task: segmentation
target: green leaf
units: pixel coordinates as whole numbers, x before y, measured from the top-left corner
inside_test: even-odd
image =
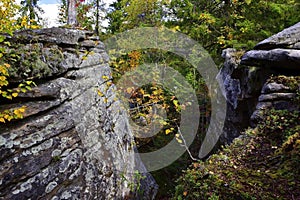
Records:
[[[28,85],[32,84],[33,81],[26,81],[27,86]]]
[[[173,100],[173,103],[177,109],[178,105],[179,107],[178,101],[179,100]]]
[[[11,43],[7,41],[3,43],[7,45],[7,46],[11,46]]]

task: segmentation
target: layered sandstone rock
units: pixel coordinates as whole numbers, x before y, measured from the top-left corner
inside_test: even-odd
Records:
[[[14,63],[11,70],[10,83],[18,83],[24,79],[33,80],[37,86],[25,93],[21,93],[12,101],[1,101],[0,110],[15,108],[25,105],[26,109],[23,119],[0,125],[0,199],[140,199],[153,199],[157,191],[157,186],[151,175],[146,173],[140,175],[144,178],[136,179],[136,170],[145,171],[143,164],[135,152],[134,140],[128,121],[128,117],[116,95],[115,88],[111,81],[111,70],[108,64],[109,59],[103,44],[88,32],[69,29],[53,28],[19,32],[9,39],[12,43],[12,50],[19,52],[18,62]]]

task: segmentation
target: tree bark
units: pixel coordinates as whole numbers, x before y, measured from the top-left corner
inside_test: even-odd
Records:
[[[68,17],[67,24],[73,26],[71,27],[75,27],[77,25],[77,21],[76,16],[77,16],[76,7],[76,0],[68,0]]]
[[[96,0],[96,10],[97,8],[96,13],[96,21],[95,32],[98,37],[99,34],[99,14],[100,2],[99,1],[101,0]]]

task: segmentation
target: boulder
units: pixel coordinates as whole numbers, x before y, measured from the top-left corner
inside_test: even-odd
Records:
[[[256,50],[269,50],[277,48],[292,49],[300,49],[300,22],[288,28],[287,28],[280,32],[268,38],[257,44],[254,48]]]
[[[281,70],[288,70],[299,71],[300,69],[300,50],[288,49],[273,49],[271,50],[252,50],[245,53],[241,59],[241,64],[251,66],[255,66],[268,67],[277,68]]]
[[[282,74],[290,73],[288,74],[298,73],[300,68],[300,22],[264,40],[256,45],[253,50],[247,52],[242,56],[241,61],[241,65],[252,66],[257,66],[266,68],[266,67],[275,69],[280,70]]]

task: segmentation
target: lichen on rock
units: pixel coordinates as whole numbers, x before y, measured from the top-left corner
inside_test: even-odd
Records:
[[[151,175],[147,173],[143,174],[144,180],[136,180],[134,174],[138,167],[144,167],[134,151],[134,143],[127,116],[115,94],[115,85],[106,83],[111,81],[111,70],[108,64],[108,56],[103,48],[103,44],[88,32],[70,29],[53,28],[47,29],[18,32],[9,40],[14,40],[21,44],[10,48],[17,56],[16,62],[12,63],[11,82],[18,83],[24,79],[29,79],[35,82],[36,86],[26,93],[22,93],[12,101],[7,101],[0,105],[0,110],[13,108],[26,104],[26,109],[22,120],[17,120],[0,125],[0,198],[7,199],[122,199],[130,198],[135,199],[153,199],[157,190],[157,186]],[[102,91],[103,97],[97,94],[98,89]],[[139,184],[141,192],[135,191]],[[104,75],[109,79],[103,79]]]

